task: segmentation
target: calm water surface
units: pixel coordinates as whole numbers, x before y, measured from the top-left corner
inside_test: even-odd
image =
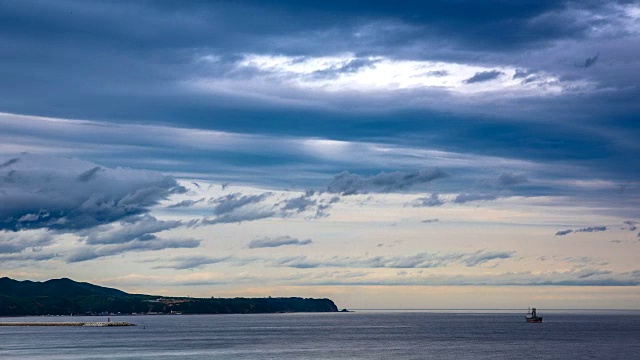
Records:
[[[526,324],[523,313],[485,312],[382,311],[359,311],[351,313],[307,314],[221,315],[139,316],[112,317],[112,321],[126,321],[137,323],[138,327],[0,327],[0,359],[290,359],[512,359],[516,358],[539,359],[640,359],[640,312],[611,313],[540,313],[546,318],[543,324]],[[0,318],[0,321],[105,321],[103,317],[34,317],[30,318]]]

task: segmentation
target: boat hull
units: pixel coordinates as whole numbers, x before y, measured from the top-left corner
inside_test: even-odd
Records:
[[[538,317],[540,318],[528,318],[527,317],[526,322],[531,323],[542,323],[542,317]]]

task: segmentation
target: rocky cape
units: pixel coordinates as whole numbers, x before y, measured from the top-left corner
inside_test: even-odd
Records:
[[[131,294],[116,289],[99,286],[84,282],[77,282],[67,278],[49,280],[44,282],[20,281],[4,277],[0,281],[0,316],[66,315],[143,314],[231,314],[305,312],[337,312],[338,309],[332,300],[294,297],[240,298],[214,298],[168,297],[155,295]]]

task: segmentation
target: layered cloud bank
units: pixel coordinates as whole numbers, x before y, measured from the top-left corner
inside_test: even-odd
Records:
[[[76,230],[113,222],[128,217],[145,213],[153,205],[173,194],[185,191],[175,180],[155,172],[118,168],[113,169],[104,167],[85,161],[26,154],[6,160],[0,164],[0,176],[2,183],[0,190],[0,201],[3,205],[0,211],[0,229],[15,231],[23,229],[35,229],[42,228],[58,230]]]

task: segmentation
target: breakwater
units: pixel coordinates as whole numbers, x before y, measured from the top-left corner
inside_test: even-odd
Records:
[[[0,322],[0,326],[75,326],[98,327],[121,326],[136,326],[135,324],[127,322]]]

